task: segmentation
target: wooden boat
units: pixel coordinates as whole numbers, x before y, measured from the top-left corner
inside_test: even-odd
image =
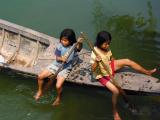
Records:
[[[5,68],[3,69],[8,70],[16,71],[16,73],[22,73],[26,75],[35,76],[42,70],[52,62],[55,58],[53,54],[54,51],[56,46],[59,41],[58,39],[54,38],[39,32],[32,30],[28,28],[17,25],[0,19],[0,53],[4,58],[6,63],[1,64],[1,68]],[[160,84],[159,79],[149,76],[143,74],[137,73],[130,69],[126,68],[116,73],[115,78],[117,82],[124,90],[135,93],[157,94],[158,96],[160,93]],[[93,77],[91,71],[89,62],[90,58],[90,51],[86,50],[87,49],[83,49],[75,56],[74,65],[74,66],[67,79],[67,81],[78,84],[85,85],[100,87],[102,87]]]

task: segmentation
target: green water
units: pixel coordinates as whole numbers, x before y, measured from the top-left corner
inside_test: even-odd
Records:
[[[115,58],[130,58],[138,62],[148,68],[152,68],[159,63],[160,43],[160,22],[159,9],[160,1],[156,0],[148,1],[150,0],[123,0],[119,1],[115,0],[13,0],[0,0],[0,18],[24,26],[28,27],[55,37],[59,37],[59,34],[64,28],[69,27],[74,29],[78,36],[81,31],[85,31],[93,42],[97,32],[101,30],[107,30],[111,32],[113,37],[113,41],[111,47]],[[56,94],[54,89],[45,95],[39,102],[35,102],[33,98],[37,88],[37,84],[35,79],[24,78],[24,77],[11,74],[5,74],[1,71],[0,76],[0,120],[112,120],[111,101],[111,94],[103,90],[95,89],[67,84],[64,84],[62,104],[58,107],[52,109],[51,104],[55,98]],[[124,103],[120,98],[118,105],[121,115],[124,120],[159,120],[160,118],[159,111],[160,113],[160,96],[129,96],[132,101],[140,108],[140,112],[136,114],[129,113],[125,107]]]

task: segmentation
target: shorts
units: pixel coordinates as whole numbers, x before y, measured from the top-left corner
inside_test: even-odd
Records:
[[[57,73],[56,72],[59,68],[59,67],[53,64],[52,64],[50,65],[49,65],[46,69],[53,74]],[[63,69],[59,72],[57,76],[61,76],[62,77],[67,78],[68,74],[69,76],[70,70],[66,68],[64,69]]]
[[[104,76],[98,80],[103,86],[106,86],[107,82],[110,81],[110,76]],[[114,60],[112,60],[110,64],[112,71],[112,76],[114,76],[114,69],[115,71],[114,66]]]

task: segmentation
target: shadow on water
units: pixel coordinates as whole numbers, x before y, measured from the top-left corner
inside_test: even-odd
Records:
[[[120,15],[110,15],[109,11],[107,11],[107,12],[103,10],[103,7],[100,1],[96,0],[95,2],[95,6],[93,14],[94,18],[93,24],[95,25],[96,33],[102,30],[106,30],[112,33],[113,41],[111,45],[112,50],[115,55],[116,58],[119,58],[124,57],[122,58],[128,57],[135,60],[140,63],[148,67],[153,67],[159,63],[160,56],[158,55],[160,52],[160,34],[157,29],[156,29],[158,25],[155,17],[152,10],[152,6],[151,1],[147,1],[147,7],[148,19],[145,15],[144,17],[141,12],[137,13],[137,15],[136,16],[132,16],[128,14]]]

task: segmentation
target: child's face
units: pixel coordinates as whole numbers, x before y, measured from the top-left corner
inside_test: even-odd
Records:
[[[109,42],[105,42],[101,45],[101,49],[105,51],[107,51],[109,47],[110,42],[109,44]]]
[[[60,40],[63,46],[67,47],[70,43],[68,39],[64,37],[63,36],[61,40]]]

